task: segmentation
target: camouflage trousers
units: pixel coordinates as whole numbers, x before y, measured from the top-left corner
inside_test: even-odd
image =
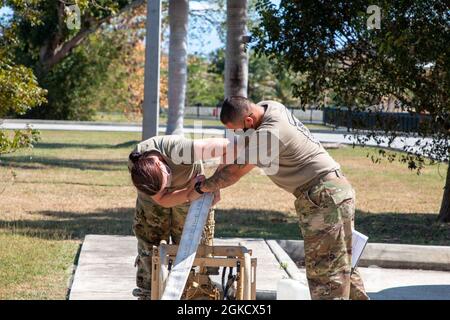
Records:
[[[170,208],[164,208],[152,202],[138,197],[136,203],[136,208],[133,226],[133,229],[138,241],[138,255],[135,262],[137,268],[136,285],[146,295],[150,296],[151,284],[151,276],[152,252],[153,246],[158,246],[163,239],[169,243],[169,236],[174,244],[179,244],[181,237],[184,224],[188,211],[189,205],[178,206]],[[201,244],[209,245],[213,245],[214,229],[214,210],[211,209],[202,235]]]
[[[363,283],[358,270],[351,270],[352,236],[352,230],[354,226],[355,202],[355,193],[349,182],[344,178],[320,182],[301,194],[294,202],[299,219],[300,228],[304,239],[306,273],[312,299],[341,299],[364,300],[368,299]]]

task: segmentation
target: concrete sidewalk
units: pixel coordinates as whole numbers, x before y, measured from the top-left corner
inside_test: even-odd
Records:
[[[450,246],[444,246],[411,245],[397,244],[372,243],[369,242],[366,247],[357,266],[363,267],[376,266],[384,268],[401,269],[418,269],[444,271],[450,271]],[[298,262],[304,260],[304,244],[302,240],[277,240],[276,242],[283,248],[294,261]]]
[[[135,272],[134,261],[137,254],[137,242],[135,237],[95,235],[87,235],[84,240],[70,293],[70,300],[91,300],[104,299],[133,300],[132,291],[135,287]],[[257,299],[275,299],[276,286],[278,281],[289,276],[272,253],[269,247],[263,239],[252,239],[233,238],[229,239],[215,239],[215,245],[243,245],[253,250],[253,257],[258,257],[256,274],[257,294]],[[221,275],[211,277],[213,281],[219,284],[221,283]]]
[[[109,299],[113,300],[136,299],[130,294],[135,286],[135,273],[134,262],[136,254],[136,238],[128,236],[87,235],[83,243],[70,294],[69,300],[86,300]],[[402,300],[406,299],[423,300],[450,300],[450,272],[445,271],[410,269],[391,269],[375,267],[359,268],[370,297],[376,300]],[[284,278],[294,278],[306,284],[305,270],[297,267],[283,248],[283,240],[279,241],[258,239],[235,238],[215,239],[215,245],[236,245],[240,243],[253,250],[253,257],[258,258],[257,269],[257,299],[276,299],[276,290],[277,282]],[[387,253],[402,255],[402,251],[398,245],[380,244],[385,248],[375,246],[370,250],[374,255],[378,249],[385,253],[384,257],[388,257]],[[405,257],[419,257],[419,262],[425,255],[421,254],[426,246],[402,246],[407,249]],[[289,247],[285,246],[292,255],[294,246],[300,246],[299,242],[290,242]],[[431,251],[442,249],[448,250],[448,247],[431,247]],[[378,255],[376,261],[383,261],[383,255]],[[371,261],[369,252],[367,261]]]

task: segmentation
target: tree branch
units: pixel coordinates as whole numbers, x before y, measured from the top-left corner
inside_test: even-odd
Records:
[[[92,33],[98,30],[102,24],[108,22],[112,19],[119,16],[127,11],[132,10],[144,4],[145,0],[135,0],[120,10],[117,14],[109,16],[99,20],[95,20],[92,16],[88,15],[84,17],[88,22],[85,27],[80,29],[78,33],[74,37],[63,43],[59,43],[61,38],[60,34],[62,30],[58,30],[53,39],[47,43],[44,47],[41,48],[40,61],[46,73],[71,53],[71,51],[79,45]]]

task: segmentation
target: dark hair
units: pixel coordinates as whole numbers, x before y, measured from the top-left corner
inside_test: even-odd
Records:
[[[232,96],[225,99],[221,105],[220,119],[223,124],[234,123],[244,117],[246,113],[250,110],[251,101],[244,97],[240,96]]]
[[[160,190],[162,185],[163,179],[162,173],[157,164],[155,160],[152,156],[157,156],[162,162],[163,160],[159,153],[154,151],[150,151],[142,153],[135,151],[133,151],[129,156],[130,161],[134,164],[130,170],[131,178],[133,183],[136,188],[140,191],[151,196],[157,194]]]

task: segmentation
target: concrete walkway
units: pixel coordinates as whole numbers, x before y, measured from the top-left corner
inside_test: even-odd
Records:
[[[83,243],[71,290],[69,300],[131,300],[136,299],[130,294],[135,286],[135,273],[134,262],[136,254],[136,242],[135,237],[95,235],[88,235]],[[404,269],[390,269],[375,267],[359,268],[365,283],[366,289],[372,299],[397,300],[409,299],[426,300],[450,300],[450,272],[426,270]],[[229,238],[225,239],[215,239],[215,245],[244,245],[253,251],[253,257],[257,257],[257,299],[275,299],[277,282],[281,279],[291,277],[295,273],[294,277],[302,282],[306,281],[305,270],[301,268],[294,270],[291,260],[283,250],[276,246],[277,241],[268,241],[261,239]],[[216,276],[213,280],[220,283],[220,277]],[[282,263],[286,270],[280,267]]]
[[[135,279],[136,271],[134,265],[137,252],[137,242],[135,237],[127,236],[111,236],[87,235],[83,242],[70,293],[69,300],[125,300],[136,299],[131,295],[132,291],[135,287]]]
[[[130,294],[135,287],[135,274],[134,261],[137,253],[136,249],[137,243],[134,237],[94,235],[87,235],[83,243],[70,294],[70,300],[83,300],[112,299],[123,300],[136,299]],[[265,241],[261,239],[249,239],[232,238],[228,239],[215,239],[214,245],[243,245],[253,250],[253,257],[258,257],[256,279],[258,299],[274,299],[275,295],[277,282],[284,278],[289,278],[288,274],[283,269]],[[217,284],[221,284],[221,275],[211,277]]]

